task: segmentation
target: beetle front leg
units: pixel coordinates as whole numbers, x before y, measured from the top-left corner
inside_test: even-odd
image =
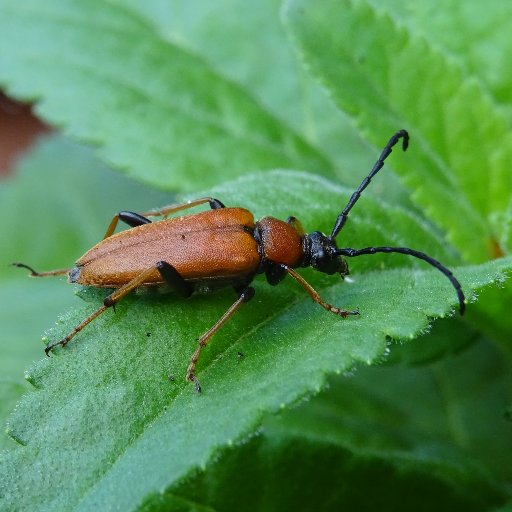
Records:
[[[196,364],[202,350],[207,344],[211,338],[229,319],[240,307],[243,304],[251,300],[255,292],[252,287],[247,287],[240,293],[239,297],[217,322],[207,331],[198,340],[199,345],[193,355],[190,363],[187,369],[186,378],[189,381],[195,383],[196,390],[199,394],[201,391],[201,387],[198,380],[195,375]]]
[[[317,303],[325,309],[330,312],[340,316],[344,318],[351,315],[358,315],[360,314],[358,310],[345,310],[332,305],[324,301],[312,286],[299,274],[294,270],[286,265],[281,264],[280,267],[284,270],[309,294],[313,301]]]

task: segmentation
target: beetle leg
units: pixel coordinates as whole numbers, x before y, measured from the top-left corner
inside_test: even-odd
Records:
[[[41,277],[56,276],[66,274],[71,270],[69,268],[52,270],[50,271],[38,272],[31,267],[25,264],[21,263],[12,263],[12,265],[20,268],[24,268],[29,270],[30,272],[29,276],[34,277]]]
[[[279,264],[275,264],[268,262],[265,267],[265,274],[267,281],[270,285],[274,286],[278,284],[286,277],[287,273],[285,269]]]
[[[305,291],[309,294],[313,301],[317,303],[325,309],[344,318],[350,315],[358,315],[360,314],[358,310],[344,310],[334,306],[324,301],[312,286],[299,274],[294,270],[286,265],[282,264],[281,266],[298,284],[302,286]]]
[[[217,199],[209,197],[205,197],[184,203],[166,206],[162,208],[155,210],[139,214],[134,212],[124,211],[120,212],[114,216],[108,227],[103,239],[110,237],[116,229],[119,220],[121,220],[132,227],[133,227],[152,222],[145,217],[166,216],[176,212],[194,207],[208,202],[211,209],[215,209],[224,208],[225,206],[222,202]]]
[[[211,209],[216,209],[225,208],[225,206],[220,200],[210,197],[205,197],[194,200],[188,201],[184,203],[170,205],[148,212],[141,214],[148,217],[155,216],[167,216],[179,211],[185,210],[208,202]]]
[[[164,261],[159,261],[156,265],[157,269],[164,280],[164,281],[185,298],[190,296],[193,291],[193,287],[188,283],[185,280],[179,273],[174,266]]]
[[[215,324],[199,338],[198,342],[199,344],[191,359],[190,363],[187,369],[186,378],[189,381],[195,383],[196,390],[199,394],[201,391],[201,387],[195,375],[195,368],[201,352],[204,346],[206,346],[210,339],[229,319],[240,307],[243,304],[251,300],[255,292],[252,287],[246,287],[240,294],[238,298]]]
[[[49,356],[49,352],[54,348],[59,345],[66,346],[69,341],[88,324],[107,309],[107,305],[103,305],[93,313],[79,324],[69,333],[65,337],[59,341],[51,344],[49,343],[45,348],[45,352],[46,356]]]
[[[299,234],[299,235],[303,236],[305,233],[304,229],[301,223],[297,218],[293,216],[289,216],[286,222],[296,229],[296,230]]]
[[[108,227],[103,239],[105,239],[111,236],[115,230],[120,219],[122,221],[131,227],[136,227],[145,224],[151,223],[152,222],[143,215],[134,212],[128,211],[121,211],[114,216]]]
[[[67,335],[59,341],[52,344],[48,344],[45,349],[47,357],[52,349],[57,346],[66,346],[69,341],[93,320],[110,307],[113,307],[120,300],[133,290],[144,284],[148,277],[158,269],[157,264],[147,269],[130,281],[107,296],[104,300],[104,304],[79,324]]]

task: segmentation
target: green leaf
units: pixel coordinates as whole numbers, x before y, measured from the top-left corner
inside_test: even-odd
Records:
[[[505,354],[512,360],[512,340],[511,323],[509,315],[512,298],[512,284],[509,280],[503,283],[498,283],[500,287],[490,287],[483,290],[479,294],[479,299],[469,320],[475,326],[489,337],[503,349]]]
[[[246,510],[373,510],[378,505],[378,510],[487,510],[502,504],[507,498],[507,483],[512,477],[507,456],[511,449],[510,425],[501,419],[502,406],[510,397],[510,367],[490,344],[482,341],[462,353],[420,369],[402,367],[359,369],[350,376],[331,379],[329,388],[310,400],[275,417],[266,418],[258,435],[222,451],[206,469],[179,483],[165,493],[150,496],[142,510],[168,510],[179,502],[213,510],[238,510],[242,501]],[[373,484],[368,493],[368,478]]]
[[[509,5],[498,1],[490,1],[485,3],[461,3],[457,2],[447,3],[441,0],[432,0],[428,2],[418,2],[405,5],[399,0],[388,0],[385,4],[373,2],[380,9],[384,8],[402,23],[407,25],[412,33],[420,34],[432,44],[443,48],[462,65],[466,74],[478,77],[502,108],[507,109],[510,120],[512,97],[512,70],[506,64],[508,56],[512,51],[512,44],[506,19],[512,12]],[[472,41],[469,46],[466,41]]]
[[[510,207],[510,193],[512,182],[509,163],[512,159],[512,136],[507,121],[474,80],[465,78],[453,61],[429,46],[426,41],[413,36],[391,18],[392,14],[377,13],[368,3],[349,0],[289,0],[285,12],[286,22],[301,55],[313,74],[325,85],[338,105],[354,116],[375,143],[402,126],[410,130],[412,140],[410,161],[396,164],[397,171],[403,173],[407,185],[414,191],[414,198],[447,233],[448,237],[468,261],[482,261],[497,254],[492,249],[499,239],[504,226],[497,221]],[[508,251],[511,247],[502,247],[500,251]],[[412,167],[416,172],[405,172]]]
[[[510,361],[502,357],[501,353],[486,340],[480,340],[468,349],[431,364],[420,367],[394,366],[358,369],[352,379],[337,379],[329,390],[312,401],[311,407],[302,407],[285,415],[283,421],[296,432],[301,431],[305,436],[330,440],[360,454],[375,455],[390,459],[395,457],[403,463],[432,465],[431,472],[448,477],[469,472],[483,481],[487,478],[505,490],[512,478],[508,455],[512,447],[511,424],[505,420],[504,414],[511,399]],[[440,465],[434,469],[436,461]]]
[[[362,140],[349,117],[340,112],[312,77],[307,74],[298,64],[279,15],[282,0],[260,0],[256,3],[243,0],[217,0],[214,4],[203,0],[176,0],[172,2],[125,0],[125,4],[150,21],[163,36],[178,45],[188,48],[205,59],[215,70],[239,84],[279,119],[283,120],[335,162],[337,174],[346,182],[356,187],[372,164],[368,143]],[[395,176],[389,173],[383,179],[395,180],[388,190],[395,191],[399,185]]]
[[[2,431],[0,434],[0,452],[5,449],[13,448],[12,440],[5,435],[5,427],[7,418],[13,409],[16,403],[27,390],[27,386],[8,380],[1,379],[0,382],[0,427]]]
[[[390,348],[390,352],[389,356],[386,360],[386,364],[405,364],[411,366],[428,364],[449,356],[456,354],[465,349],[481,337],[480,332],[471,327],[464,319],[452,318],[447,319],[442,319],[433,324],[427,335],[421,336],[406,344],[399,342],[393,344]],[[471,320],[476,315],[472,306],[471,311]]]
[[[394,464],[394,460],[373,456],[360,456],[341,446],[323,440],[290,436],[274,438],[265,435],[238,446],[227,453],[203,475],[189,480],[183,485],[164,494],[154,494],[138,510],[145,511],[198,510],[238,511],[242,501],[245,511],[316,510],[330,511],[349,510],[369,510],[396,511],[399,503],[400,510],[428,511],[433,509],[450,511],[457,510],[481,512],[488,509],[489,505],[503,503],[503,496],[487,482],[483,483],[470,474],[462,474],[459,478],[443,479],[432,473],[432,465],[426,464],[422,467]],[[371,492],[367,490],[369,476],[372,480]]]
[[[12,95],[24,99],[38,99],[37,112],[46,120],[64,129],[67,134],[97,145],[103,159],[131,175],[161,188],[172,189],[208,184],[252,170],[286,166],[328,173],[331,167],[327,160],[291,130],[266,111],[240,87],[219,75],[198,56],[166,40],[143,17],[124,7],[122,3],[91,0],[76,2],[61,0],[43,4],[32,0],[18,4],[7,0],[0,1],[0,46],[3,51],[0,66],[0,81]]]
[[[19,278],[2,279],[0,290],[0,324],[2,328],[2,335],[0,341],[0,378],[7,378],[23,382],[23,373],[26,367],[43,355],[41,343],[37,343],[41,338],[41,333],[50,326],[58,314],[73,304],[73,292],[60,280],[47,280],[37,283],[27,278],[25,272],[11,268],[11,272],[16,273]]]
[[[255,298],[228,323],[204,351],[197,371],[205,392],[200,397],[182,378],[199,334],[212,325],[233,301],[233,294],[229,289],[212,296],[197,295],[185,301],[174,296],[137,295],[128,298],[92,323],[64,350],[30,368],[28,379],[38,390],[25,396],[8,423],[11,436],[23,445],[5,454],[0,469],[0,491],[5,507],[62,510],[118,509],[133,510],[150,496],[169,488],[196,468],[204,466],[219,449],[243,438],[258,426],[264,414],[277,411],[324,387],[327,376],[348,370],[359,362],[370,364],[384,357],[388,337],[408,339],[427,328],[430,317],[446,316],[456,302],[454,290],[438,271],[423,266],[386,268],[385,263],[410,264],[410,259],[374,256],[353,266],[353,282],[341,284],[338,279],[304,273],[327,301],[347,307],[360,307],[362,317],[343,320],[320,309],[290,281],[272,289],[258,279]],[[328,227],[351,193],[323,179],[305,174],[280,171],[261,176],[249,176],[211,191],[229,204],[245,190],[244,204],[260,216],[264,211],[286,219],[292,203],[309,229]],[[396,240],[417,230],[417,239],[443,253],[449,252],[415,216],[381,204],[381,213],[394,227]],[[502,273],[512,267],[512,260],[504,258],[481,266],[454,268],[467,293],[504,277]],[[80,294],[88,304],[61,317],[59,325],[49,333],[49,339],[57,339],[101,304],[105,291],[86,289]],[[351,219],[351,229],[343,232],[351,244],[374,235],[369,213],[375,203],[366,197],[367,206]],[[380,270],[368,270],[376,264]]]

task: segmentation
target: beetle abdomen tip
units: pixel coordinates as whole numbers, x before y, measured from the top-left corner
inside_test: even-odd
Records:
[[[80,274],[80,268],[78,267],[74,267],[69,271],[68,278],[69,283],[74,283],[78,282]]]

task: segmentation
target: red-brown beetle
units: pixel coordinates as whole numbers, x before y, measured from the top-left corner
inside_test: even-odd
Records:
[[[270,217],[265,217],[256,223],[248,210],[241,208],[226,208],[219,200],[207,197],[141,214],[123,211],[114,216],[103,239],[79,259],[74,268],[39,273],[21,262],[13,265],[29,269],[32,276],[41,277],[69,273],[69,282],[89,286],[117,289],[105,298],[104,304],[72,330],[65,338],[46,347],[46,355],[57,345],[64,346],[90,322],[133,290],[139,287],[166,283],[186,298],[200,285],[209,284],[233,286],[238,295],[237,300],[212,327],[199,338],[199,344],[188,366],[186,379],[194,383],[199,393],[201,388],[195,374],[195,367],[201,351],[211,338],[244,302],[250,301],[255,291],[250,285],[256,274],[265,273],[268,283],[275,286],[288,274],[300,284],[313,300],[329,311],[343,317],[360,313],[335,307],[323,301],[319,295],[294,269],[310,266],[329,275],[337,273],[343,277],[348,274],[348,265],[344,258],[377,253],[401,253],[424,260],[447,276],[457,292],[461,315],[465,308],[465,298],[459,283],[450,270],[426,254],[404,247],[370,247],[362,249],[338,248],[335,239],[345,224],[349,212],[399,140],[403,138],[402,149],[407,150],[409,136],[405,130],[399,130],[388,142],[370,173],[362,182],[336,220],[330,236],[317,231],[306,235],[298,220],[291,216],[286,222]],[[211,210],[152,223],[147,217],[167,215],[209,202]],[[113,234],[119,220],[133,228]]]

